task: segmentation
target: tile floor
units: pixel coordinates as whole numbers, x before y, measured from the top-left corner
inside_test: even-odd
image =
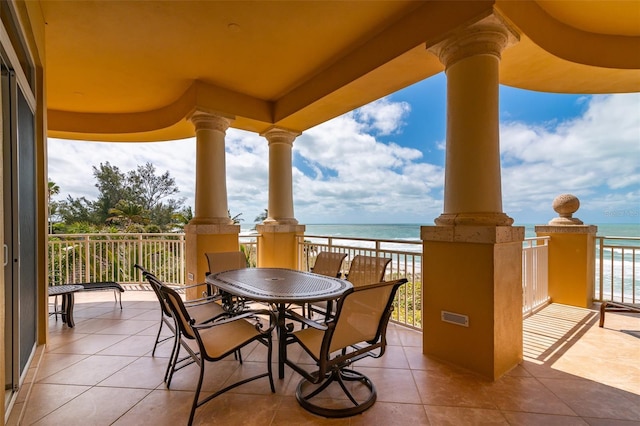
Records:
[[[378,400],[373,407],[361,415],[344,419],[327,419],[310,414],[299,407],[294,395],[299,376],[287,368],[285,380],[276,379],[276,394],[269,393],[267,378],[251,382],[218,397],[197,410],[194,425],[456,425],[494,424],[515,425],[640,425],[640,315],[607,313],[605,327],[598,328],[598,311],[551,305],[524,321],[525,361],[500,380],[492,383],[462,369],[447,365],[421,354],[421,333],[398,326],[390,326],[388,351],[381,359],[358,361],[356,368],[369,376],[378,387]],[[175,374],[171,389],[166,389],[163,380],[170,344],[162,344],[153,358],[151,350],[158,325],[159,308],[152,292],[126,291],[123,297],[123,311],[116,305],[110,292],[79,294],[76,298],[76,328],[70,329],[52,316],[49,321],[50,344],[38,353],[26,378],[33,386],[24,386],[11,412],[9,425],[186,425],[198,369],[193,365]],[[241,366],[233,360],[214,363],[205,376],[204,392],[212,392],[226,381],[263,365],[264,347],[256,344],[243,352],[245,363]]]

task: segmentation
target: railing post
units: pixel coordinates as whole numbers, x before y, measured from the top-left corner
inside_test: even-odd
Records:
[[[603,301],[604,290],[603,292],[604,268],[604,238],[600,237],[596,237],[596,241],[598,241],[599,247],[599,300]]]
[[[180,285],[184,285],[185,283],[185,263],[186,265],[185,259],[186,261],[185,254],[185,237],[183,233],[181,236],[180,234],[180,242],[179,246],[180,256],[181,261],[180,264],[181,265],[180,270],[180,278],[179,276]]]
[[[85,251],[84,255],[85,261],[84,282],[90,282],[90,276],[91,278],[90,269],[90,263],[89,259],[90,253],[90,237],[89,235],[85,235],[84,240],[85,240],[84,247],[84,251]]]
[[[144,258],[143,253],[143,245],[142,234],[141,234],[139,235],[138,236],[138,250],[137,263],[142,266],[144,266],[143,262]],[[137,280],[141,281],[140,272],[136,270],[138,273]]]

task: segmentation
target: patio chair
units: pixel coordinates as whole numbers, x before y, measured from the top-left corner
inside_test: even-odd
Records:
[[[371,256],[358,255],[353,258],[346,277],[355,287],[362,285],[380,282],[384,280],[386,269],[391,260],[390,258]]]
[[[209,271],[205,274],[208,275],[229,270],[242,269],[247,267],[247,259],[244,253],[240,251],[233,251],[231,252],[214,252],[204,253],[207,259]],[[244,302],[228,295],[224,295],[219,293],[218,289],[208,283],[207,288],[207,296],[219,295],[222,299],[222,303],[226,310],[232,312],[241,312],[244,308]]]
[[[374,384],[367,376],[347,367],[365,357],[379,358],[384,354],[386,345],[386,330],[393,308],[393,302],[397,289],[408,281],[404,278],[398,280],[357,286],[349,290],[337,303],[335,316],[327,321],[319,323],[300,316],[296,318],[309,326],[287,335],[287,345],[298,343],[315,362],[318,369],[308,372],[308,364],[297,364],[288,359],[285,363],[303,376],[297,387],[296,398],[303,408],[315,414],[326,417],[348,417],[365,411],[376,402],[376,390]],[[330,395],[328,388],[337,383],[349,400],[322,396],[323,391]]]
[[[599,327],[604,327],[605,317],[605,312],[623,312],[640,313],[640,304],[624,303],[620,302],[608,301],[603,301],[600,307],[600,312]]]
[[[351,262],[348,273],[346,275],[346,279],[352,283],[354,287],[384,281],[386,268],[392,259],[383,257],[372,256],[356,255]],[[309,315],[312,316],[315,312],[326,316],[327,312],[332,312],[331,302],[317,302],[309,306]]]
[[[192,317],[179,294],[174,290],[161,284],[160,291],[176,322],[181,339],[193,340],[197,343],[198,351],[191,349],[188,345],[184,346],[192,359],[200,368],[199,376],[188,424],[192,424],[196,409],[212,399],[229,390],[246,383],[268,376],[271,392],[275,392],[271,363],[272,353],[272,332],[276,324],[276,314],[269,310],[249,310],[235,316],[227,313],[210,321],[199,323]],[[235,382],[219,390],[203,399],[199,400],[205,369],[206,362],[214,362],[220,360],[238,351],[255,340],[267,346],[266,372],[261,373]],[[265,329],[262,323],[263,319],[259,315],[269,317],[269,326]]]
[[[207,260],[209,269],[209,273],[215,273],[230,270],[246,268],[247,266],[247,260],[245,254],[241,251],[232,251],[230,252],[213,252],[205,253]]]
[[[173,353],[179,349],[178,335],[176,331],[176,326],[170,310],[163,300],[160,291],[160,286],[165,284],[158,280],[155,275],[140,265],[133,265],[142,272],[144,278],[149,282],[151,287],[156,295],[161,309],[161,318],[159,327],[151,355],[154,356],[158,344],[162,343],[170,339],[174,339],[174,345],[171,352],[171,356],[164,377],[164,382],[169,386],[174,372],[186,366],[182,364],[178,366],[184,359],[177,359],[177,362],[173,362]],[[198,323],[214,318],[224,313],[222,306],[217,301],[218,297],[209,297],[211,298],[197,299],[185,303],[186,308],[189,310],[191,317]],[[171,335],[161,338],[162,329],[165,325],[171,331]],[[241,356],[238,352],[238,359],[242,362]]]
[[[342,264],[347,255],[347,253],[321,251],[316,257],[314,265],[311,269],[311,272],[322,275],[339,278],[341,275]],[[316,302],[316,304],[307,304],[306,309],[311,317],[314,312],[323,313],[326,311],[327,302]],[[305,311],[305,305],[302,308],[302,315],[306,316]]]
[[[345,253],[321,251],[316,257],[315,263],[311,270],[311,272],[322,275],[340,278],[342,265],[344,258],[348,255]]]

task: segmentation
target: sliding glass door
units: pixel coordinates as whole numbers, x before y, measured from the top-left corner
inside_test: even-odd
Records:
[[[36,181],[35,132],[34,113],[16,80],[14,73],[3,60],[1,67],[2,107],[2,149],[3,177],[4,245],[3,255],[5,292],[5,408],[11,397],[18,389],[36,345],[38,312],[37,313],[36,248]]]

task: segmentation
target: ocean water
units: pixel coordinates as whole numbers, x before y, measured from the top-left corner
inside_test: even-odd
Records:
[[[598,240],[596,250],[596,297],[605,300],[613,300],[634,303],[640,303],[640,260],[637,247],[640,247],[640,240],[625,240],[623,246],[618,247],[619,242],[613,239],[604,241],[606,248],[602,251],[603,269],[601,277],[600,270],[600,240]],[[330,236],[344,238],[360,238],[367,239],[420,241],[420,224],[312,224],[306,226],[305,236]],[[597,224],[597,237],[631,237],[640,238],[640,223],[625,224]],[[386,247],[391,250],[395,249],[421,252],[420,246],[409,248],[405,245],[389,243]],[[536,236],[534,224],[518,224],[525,227],[525,238],[532,238]],[[365,242],[356,242],[355,246],[366,246]],[[419,259],[414,260],[419,263]]]
[[[372,239],[403,240],[412,240],[419,241],[421,224],[307,224],[305,234],[309,235],[365,238]],[[598,227],[597,236],[620,237],[640,237],[640,223],[633,223],[631,224],[596,224]],[[525,238],[530,238],[535,237],[535,224],[516,224],[516,226],[525,226]]]

